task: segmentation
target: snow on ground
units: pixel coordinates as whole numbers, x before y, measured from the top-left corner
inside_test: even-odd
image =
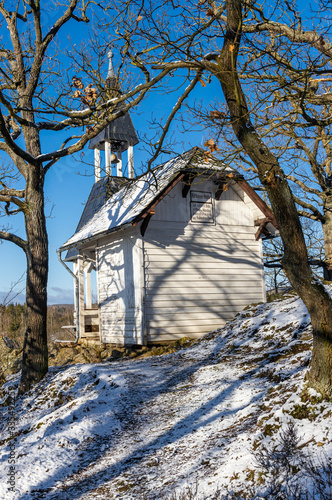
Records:
[[[222,498],[229,491],[249,491],[250,486],[258,488],[261,495],[269,498],[268,477],[257,466],[256,451],[277,446],[289,422],[295,422],[302,452],[314,460],[327,461],[332,455],[332,403],[323,402],[312,392],[303,393],[304,377],[310,357],[311,340],[309,318],[303,303],[294,295],[285,300],[249,307],[223,328],[206,336],[189,347],[172,354],[148,358],[52,368],[46,378],[24,398],[10,402],[19,379],[15,375],[6,384],[1,406],[0,443],[1,469],[0,499],[16,500],[39,499],[154,499],[176,497],[189,489],[199,498]],[[14,448],[15,492],[8,491],[9,464]],[[309,480],[294,466],[291,471],[297,481]]]

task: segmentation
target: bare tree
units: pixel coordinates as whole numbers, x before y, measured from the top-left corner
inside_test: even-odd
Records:
[[[279,1],[274,7],[274,16],[278,19],[285,17],[285,12],[292,17],[294,22],[288,26],[288,35],[284,36],[288,25],[272,22],[268,18],[262,7],[258,7],[251,20],[250,30],[245,21],[243,25],[244,39],[241,51],[241,66],[239,70],[239,77],[247,98],[250,111],[250,119],[268,147],[278,159],[291,186],[300,216],[318,222],[322,226],[325,255],[320,258],[325,280],[332,281],[332,215],[331,126],[329,118],[331,114],[331,89],[332,75],[330,67],[330,57],[325,55],[329,49],[329,26],[326,20],[319,23],[320,11],[308,13],[315,15],[315,20],[320,30],[316,35],[322,51],[312,50],[308,42],[309,36],[315,41],[315,33],[303,34],[302,41],[297,41],[295,34],[291,37],[292,29],[297,34],[308,20],[297,11],[295,2],[286,4]],[[221,147],[223,156],[234,164],[246,171],[249,178],[257,180],[258,174],[257,167],[246,155],[240,143],[235,140],[231,128],[227,105],[220,99],[205,105],[196,102],[194,107],[187,105],[189,116],[186,120],[188,127],[194,121],[198,124],[204,124]],[[310,261],[314,255],[309,253]],[[319,260],[313,259],[317,265]],[[253,20],[256,24],[255,32]]]
[[[296,54],[292,63],[299,62],[294,70],[305,80],[307,68],[301,66],[301,50],[317,53],[326,65],[330,63],[332,52],[326,33],[319,32],[319,26],[315,29],[307,29],[302,25],[295,7],[295,2],[282,1],[263,5],[253,0],[228,0],[217,2],[210,0],[188,1],[183,4],[166,0],[157,6],[152,2],[132,1],[125,6],[132,15],[118,22],[117,34],[126,44],[125,54],[135,64],[160,70],[187,71],[188,86],[179,99],[171,115],[165,124],[160,139],[155,145],[155,155],[162,149],[163,140],[170,126],[171,120],[186,98],[197,80],[206,86],[213,77],[219,82],[225,105],[225,109],[213,111],[219,114],[219,126],[232,126],[236,147],[240,145],[246,155],[247,161],[254,165],[260,180],[268,196],[278,224],[283,244],[284,253],[282,264],[290,283],[303,300],[309,311],[313,327],[314,343],[312,360],[308,378],[311,384],[329,398],[332,392],[332,302],[325,288],[313,274],[308,261],[308,254],[294,196],[287,181],[287,175],[283,170],[277,154],[269,147],[253,110],[258,114],[259,106],[245,80],[246,56],[249,49],[246,41],[255,39],[263,34],[290,41]],[[300,105],[303,118],[311,125],[326,126],[332,122],[330,115],[325,121],[314,116],[311,103],[302,99]],[[324,100],[327,104],[332,96],[328,95]],[[261,61],[259,72],[265,72]]]
[[[0,149],[9,159],[8,169],[0,177],[0,201],[7,216],[23,214],[25,224],[25,238],[15,234],[5,227],[0,232],[0,239],[16,244],[25,252],[27,263],[26,288],[26,330],[23,353],[22,372],[19,392],[23,393],[44,376],[48,369],[47,337],[46,333],[47,310],[48,244],[44,206],[44,183],[47,172],[59,159],[79,151],[110,122],[124,114],[143,99],[147,91],[169,72],[168,68],[155,72],[152,77],[143,65],[136,64],[134,78],[123,92],[119,92],[119,83],[105,90],[105,82],[101,76],[102,59],[105,59],[106,45],[95,47],[93,36],[90,43],[95,56],[88,55],[87,46],[72,59],[68,55],[68,46],[61,55],[61,34],[66,26],[75,23],[89,24],[90,20],[88,16],[89,10],[109,8],[108,1],[104,6],[91,0],[67,0],[47,6],[52,9],[50,22],[42,22],[43,9],[40,2],[33,0],[11,1],[0,1],[0,22],[6,34],[0,40]],[[45,131],[61,132],[62,140],[55,138],[50,143]],[[76,128],[77,134],[73,136],[71,130],[63,140],[63,131]],[[73,71],[74,63],[81,68],[81,75],[77,76]],[[10,171],[16,170],[14,177]],[[85,83],[82,74],[86,77]]]
[[[308,308],[313,325],[314,347],[309,382],[328,397],[332,391],[332,314],[331,299],[320,282],[312,274],[295,200],[278,157],[270,147],[253,112],[259,103],[251,102],[254,96],[245,81],[247,42],[265,34],[290,41],[297,50],[298,61],[301,50],[316,51],[329,64],[332,48],[325,34],[302,26],[293,2],[283,1],[263,6],[254,0],[228,0],[217,2],[210,0],[190,0],[181,4],[174,0],[158,2],[135,0],[107,5],[109,15],[101,18],[92,48],[96,51],[108,29],[114,44],[121,50],[122,58],[120,69],[126,69],[128,62],[134,70],[122,94],[118,85],[102,95],[104,85],[99,76],[99,62],[93,67],[93,59],[81,51],[80,70],[90,77],[84,84],[81,78],[73,75],[74,94],[66,80],[62,85],[56,81],[57,94],[48,91],[55,74],[52,46],[62,27],[70,21],[89,23],[87,15],[90,1],[67,0],[66,5],[56,9],[62,12],[50,28],[42,28],[40,4],[30,0],[13,8],[0,3],[0,12],[9,31],[8,47],[3,43],[0,53],[2,81],[0,96],[1,113],[0,118],[1,148],[10,158],[25,182],[25,189],[17,189],[3,183],[0,198],[9,214],[18,211],[25,215],[26,239],[5,231],[0,232],[0,238],[13,242],[23,249],[27,257],[27,328],[24,349],[21,393],[47,372],[46,317],[47,247],[43,189],[45,174],[59,158],[77,152],[110,122],[141,101],[149,89],[164,82],[164,88],[169,88],[172,80],[165,77],[177,74],[183,85],[177,80],[178,96],[174,107],[166,121],[159,139],[152,145],[154,151],[149,166],[162,150],[173,119],[197,84],[207,86],[211,78],[219,82],[226,112],[217,109],[220,127],[231,125],[237,147],[242,147],[248,162],[255,166],[260,180],[268,195],[279,226],[284,248],[283,266],[289,280]],[[85,129],[76,136],[69,136],[58,148],[42,154],[41,142],[44,130],[63,131],[70,126]],[[313,114],[313,104],[301,99],[301,113],[307,124],[324,127],[332,123],[330,116],[322,121]],[[328,105],[331,95],[319,103]],[[306,68],[297,67],[296,71],[302,75]],[[21,133],[25,146],[18,140]],[[101,6],[91,2],[95,9]],[[61,68],[62,76],[67,73]],[[75,109],[74,98],[78,104]]]
[[[291,185],[298,208],[299,215],[319,222],[322,226],[325,249],[325,257],[323,264],[325,280],[332,280],[332,195],[331,182],[332,176],[331,161],[331,90],[332,74],[330,69],[331,51],[329,40],[329,25],[326,19],[319,23],[320,11],[313,12],[318,29],[314,32],[302,33],[302,38],[297,40],[296,35],[302,30],[306,21],[296,9],[296,3],[288,4],[289,13],[293,20],[292,29],[285,36],[285,25],[281,27],[280,34],[276,37],[276,25],[272,31],[272,23],[267,22],[267,31],[257,34],[251,39],[246,39],[248,47],[244,80],[251,85],[251,91],[254,96],[255,107],[251,109],[254,121],[269,148],[278,159]],[[253,163],[249,168],[253,173],[258,171]],[[267,20],[260,11],[259,20]]]

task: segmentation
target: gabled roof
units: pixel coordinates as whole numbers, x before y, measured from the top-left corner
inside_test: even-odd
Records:
[[[201,148],[196,147],[172,159],[135,179],[128,179],[125,185],[111,196],[107,200],[92,217],[85,216],[84,211],[77,229],[74,235],[62,245],[61,250],[74,248],[81,244],[122,228],[130,224],[135,224],[149,215],[160,200],[180,181],[188,182],[190,175],[207,175],[211,176],[217,174],[220,181],[231,173],[233,180],[243,181],[243,176],[217,159],[206,154]],[[265,205],[267,216],[274,219],[273,215],[261,199],[261,203]]]
[[[105,150],[105,141],[108,140],[111,142],[118,142],[121,146],[121,150],[124,151],[128,148],[128,144],[135,146],[139,141],[130,115],[128,111],[125,115],[121,116],[113,121],[102,130],[97,136],[90,140],[89,147],[90,149],[94,149]]]
[[[212,156],[207,160],[203,151],[198,148],[194,148],[189,151],[159,166],[135,179],[128,179],[124,187],[119,190],[106,200],[104,194],[107,177],[95,184],[74,235],[62,245],[61,250],[73,248],[76,244],[118,229],[129,223],[133,222],[176,177],[180,173],[187,168],[193,171],[198,169],[202,172],[229,172],[234,171]],[[100,189],[103,194],[98,197],[94,196]]]
[[[128,182],[128,179],[124,177],[115,177],[107,176],[102,178],[97,182],[93,186],[75,232],[76,235],[85,225],[87,225],[94,216],[102,207],[110,197],[111,197]],[[76,257],[77,251],[73,248],[67,252],[65,259],[67,261]]]

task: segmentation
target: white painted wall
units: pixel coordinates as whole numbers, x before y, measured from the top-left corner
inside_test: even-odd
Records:
[[[186,197],[182,197],[183,184],[179,183],[157,206],[143,238],[140,237],[139,226],[109,236],[98,243],[97,252],[98,293],[101,316],[101,340],[108,343],[125,344],[142,344],[147,340],[156,342],[180,338],[185,336],[198,337],[220,327],[249,303],[263,301],[265,297],[263,265],[260,241],[255,241],[254,219],[264,215],[252,209],[252,201],[241,191],[231,188],[224,192],[219,200],[215,200],[216,185],[210,180],[196,179]],[[205,223],[190,221],[192,192],[208,193],[212,217]]]
[[[141,257],[142,253],[141,244],[135,232],[129,232],[110,237],[105,243],[100,243],[96,251],[97,257],[98,281],[98,291],[101,319],[101,342],[123,344],[142,344],[142,270]]]
[[[145,325],[148,341],[176,339],[185,336],[198,337],[221,326],[249,303],[264,301],[265,295],[261,246],[261,241],[255,241],[254,215],[250,205],[251,199],[246,200],[242,190],[242,195],[231,188],[223,193],[219,201],[214,199],[216,187],[212,180],[204,181],[198,178],[185,198],[181,198],[183,184],[179,184],[157,205],[155,215],[151,220],[145,234],[143,246],[145,277]],[[191,191],[211,193],[214,213],[214,219],[208,223],[189,222]]]

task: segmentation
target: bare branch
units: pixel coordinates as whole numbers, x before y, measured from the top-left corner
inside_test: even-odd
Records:
[[[17,190],[12,188],[12,189],[4,187],[4,189],[0,190],[0,196],[15,196],[19,198],[24,198],[25,194],[25,190]],[[3,182],[0,179],[0,184],[4,186]]]
[[[162,134],[159,139],[154,153],[148,162],[148,169],[150,169],[152,164],[159,154],[162,148],[164,140],[171,124],[176,114],[181,107],[184,101],[195,87],[197,83],[200,79],[202,75],[203,71],[202,70],[197,73],[195,77],[189,85],[185,90],[183,94],[181,95],[173,109],[169,115],[167,120],[163,128]]]
[[[8,131],[6,125],[5,120],[0,110],[0,133],[2,136],[8,148],[12,150],[15,155],[20,157],[28,162],[32,164],[36,163],[35,159],[28,153],[19,147],[14,141]]]
[[[4,202],[8,204],[11,203],[13,203],[19,207],[20,207],[21,210],[24,210],[26,205],[25,206],[25,202],[23,202],[20,199],[13,196],[3,195],[2,195],[0,191],[0,202]],[[8,212],[7,215],[9,215]]]
[[[0,239],[12,242],[13,243],[20,247],[26,254],[27,250],[27,245],[28,245],[27,241],[24,240],[18,236],[14,234],[4,231],[0,231]]]

